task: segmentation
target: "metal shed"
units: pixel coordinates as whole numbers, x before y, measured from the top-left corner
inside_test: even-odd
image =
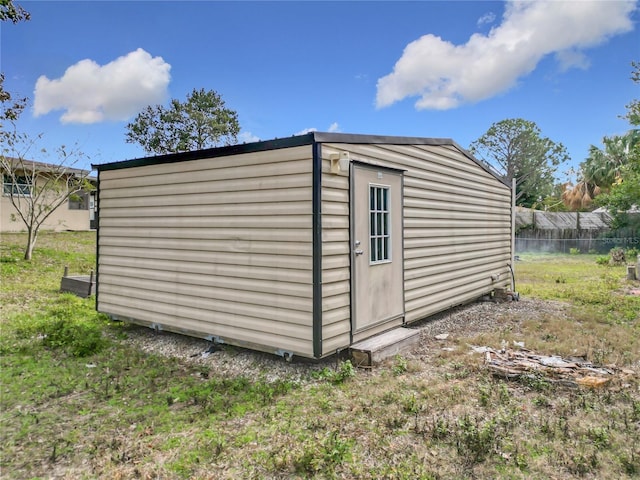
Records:
[[[323,358],[364,339],[480,297],[509,284],[513,249],[511,188],[452,140],[314,132],[289,138],[96,165],[99,183],[97,309],[113,318],[288,356]]]

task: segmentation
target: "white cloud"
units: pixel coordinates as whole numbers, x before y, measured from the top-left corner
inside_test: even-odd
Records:
[[[34,113],[36,117],[57,110],[65,110],[60,119],[64,123],[95,123],[110,120],[119,121],[126,120],[140,111],[148,105],[162,103],[167,97],[167,89],[170,79],[170,65],[160,57],[154,57],[141,48],[102,66],[89,59],[83,60],[69,67],[61,78],[51,79],[41,75],[36,82],[34,97]]]
[[[238,136],[238,142],[241,143],[246,143],[257,142],[261,140],[258,136],[252,134],[251,132],[243,131]]]
[[[586,55],[579,51],[570,49],[568,50],[563,50],[556,53],[555,57],[559,64],[560,70],[564,72],[572,68],[578,68],[584,70],[588,69],[590,65],[590,61]]]
[[[555,53],[562,69],[573,67],[585,68],[589,63],[581,50],[603,43],[610,37],[633,29],[631,15],[636,7],[636,1],[588,1],[580,2],[527,0],[508,3],[501,24],[493,28],[487,35],[473,34],[465,45],[455,45],[429,33],[406,46],[392,73],[378,79],[376,102],[378,108],[386,107],[409,96],[420,96],[415,105],[417,109],[450,109],[465,103],[478,101],[492,97],[513,87],[518,79],[532,72],[543,57]]]
[[[311,127],[313,128],[307,128],[300,131],[294,134],[295,136],[308,134],[309,133],[318,131],[317,128]]]
[[[295,136],[308,134],[309,133],[318,131],[318,129],[314,127],[310,127],[312,128],[307,128],[300,131],[294,134]],[[340,132],[340,127],[338,123],[337,122],[333,122],[328,128],[326,131],[329,132]]]
[[[478,19],[477,24],[479,27],[484,25],[486,24],[490,24],[494,22],[496,18],[496,15],[492,12],[488,12],[482,16]]]

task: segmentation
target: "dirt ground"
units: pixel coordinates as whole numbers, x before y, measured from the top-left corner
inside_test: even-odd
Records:
[[[167,332],[156,332],[148,328],[131,325],[127,330],[128,337],[127,341],[146,352],[179,358],[183,361],[208,367],[211,371],[224,376],[235,376],[242,375],[254,378],[266,375],[271,380],[287,376],[302,379],[308,377],[309,370],[320,369],[334,364],[339,359],[335,356],[316,362],[294,357],[292,362],[288,363],[280,356],[229,346],[215,346],[212,353],[208,351],[212,344],[205,340]],[[558,318],[566,317],[569,305],[564,303],[534,299],[521,299],[520,301],[499,303],[489,302],[478,302],[456,307],[407,326],[421,331],[420,343],[416,348],[403,354],[406,359],[424,362],[452,346],[459,339],[471,339],[480,334],[507,327],[513,332],[517,333],[520,323],[546,315]],[[444,334],[448,334],[446,339],[437,339]]]

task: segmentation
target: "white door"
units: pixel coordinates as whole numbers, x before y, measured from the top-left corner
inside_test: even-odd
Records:
[[[352,186],[352,275],[353,329],[354,336],[362,338],[402,323],[404,314],[402,203],[402,174],[397,171],[365,165],[354,165],[351,178]]]

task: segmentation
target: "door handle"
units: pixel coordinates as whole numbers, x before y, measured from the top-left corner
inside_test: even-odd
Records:
[[[357,249],[354,251],[355,255],[361,255],[365,252],[361,249]]]

